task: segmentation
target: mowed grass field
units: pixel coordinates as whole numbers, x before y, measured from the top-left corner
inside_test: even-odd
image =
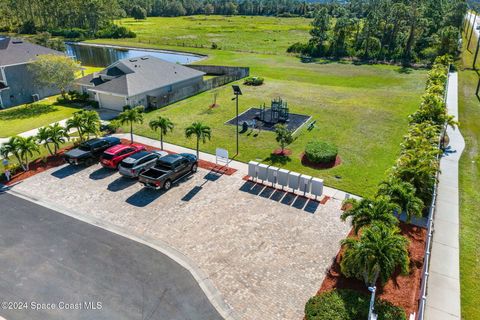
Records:
[[[174,17],[151,17],[146,20],[137,20],[130,18],[120,20],[116,22],[135,31],[137,35],[137,39],[143,42],[154,44],[162,44],[171,46],[209,48],[215,43],[220,50],[278,54],[285,51],[292,43],[300,41],[307,41],[309,37],[308,32],[310,28],[310,19],[300,18],[286,18],[251,16],[219,16],[215,15],[209,16],[200,15],[198,16]]]
[[[304,64],[296,57],[286,54],[284,49],[291,43],[301,40],[297,31],[283,30],[280,34],[288,43],[281,44],[276,41],[266,47],[262,41],[252,40],[241,45],[260,52],[266,48],[277,54],[243,52],[241,46],[231,51],[192,47],[188,48],[168,45],[161,32],[156,35],[150,32],[146,38],[141,31],[143,24],[168,25],[171,18],[148,18],[146,22],[140,22],[138,31],[135,22],[128,26],[139,35],[136,39],[109,40],[101,39],[92,42],[129,46],[182,50],[208,55],[207,60],[202,60],[198,64],[209,64],[250,67],[251,75],[265,77],[265,84],[259,87],[242,86],[244,95],[240,97],[240,112],[265,103],[269,105],[272,98],[281,97],[288,102],[290,112],[308,115],[318,122],[312,131],[301,130],[294,143],[288,147],[294,152],[287,160],[272,159],[271,152],[278,147],[273,132],[248,132],[240,136],[240,153],[237,159],[243,161],[258,160],[286,167],[291,170],[307,173],[324,179],[327,185],[365,196],[373,195],[379,182],[384,178],[387,170],[393,166],[400,151],[400,144],[407,129],[408,116],[418,107],[425,83],[426,71],[405,70],[397,66],[373,65],[358,65],[320,61]],[[148,128],[148,121],[158,116],[169,117],[176,125],[175,131],[166,137],[166,141],[194,148],[194,141],[184,138],[184,128],[194,121],[201,121],[212,127],[213,134],[212,141],[200,147],[202,151],[213,153],[217,147],[227,148],[233,156],[235,152],[235,128],[224,123],[236,116],[231,85],[218,89],[217,108],[210,110],[209,105],[213,104],[213,92],[206,92],[147,114],[144,124],[135,126],[135,132],[145,136],[157,138],[157,134]],[[332,169],[318,170],[303,166],[300,157],[307,142],[316,139],[334,143],[339,147],[342,164]],[[190,23],[188,18],[177,18],[177,33],[182,34],[188,31]],[[249,32],[248,24],[237,28],[235,37],[242,38]],[[286,24],[293,24],[297,19],[283,18],[279,28]],[[308,25],[308,19],[301,19],[300,25]],[[308,31],[304,30],[303,39],[308,38]],[[219,27],[216,32],[222,32],[223,28]],[[197,31],[190,30],[194,35]]]
[[[460,129],[465,139],[466,145],[460,164],[460,258],[462,319],[469,320],[480,319],[480,297],[478,293],[480,289],[480,277],[477,276],[480,269],[480,232],[480,221],[478,217],[478,207],[480,196],[479,186],[480,182],[480,102],[475,93],[479,77],[478,71],[472,70],[473,56],[471,52],[475,52],[477,40],[473,36],[469,51],[464,47],[460,63],[461,69],[459,73],[459,113]],[[477,61],[477,69],[480,69],[480,61]],[[468,41],[464,39],[464,46]]]

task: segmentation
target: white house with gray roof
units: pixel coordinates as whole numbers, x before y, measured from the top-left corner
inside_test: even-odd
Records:
[[[59,88],[47,87],[40,87],[34,82],[33,77],[28,67],[31,62],[35,60],[41,55],[49,54],[64,55],[64,53],[25,41],[22,39],[0,36],[0,108],[4,108],[26,103],[29,103],[60,92]]]
[[[81,92],[89,93],[90,97],[98,102],[100,107],[120,111],[127,105],[133,106],[140,105],[147,107],[151,104],[151,100],[181,89],[202,83],[205,73],[186,66],[165,61],[161,59],[150,56],[143,56],[136,58],[130,58],[117,61],[102,71],[83,77],[76,82],[79,87]]]

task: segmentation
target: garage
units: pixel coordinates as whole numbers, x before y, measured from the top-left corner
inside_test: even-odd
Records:
[[[98,93],[98,100],[101,108],[111,109],[114,110],[119,111],[123,111],[123,107],[126,105],[126,101],[124,96],[121,96],[103,93]]]

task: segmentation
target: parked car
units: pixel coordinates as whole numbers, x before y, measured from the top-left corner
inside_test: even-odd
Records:
[[[139,182],[143,184],[144,186],[155,189],[162,189],[169,190],[175,181],[190,173],[194,173],[197,171],[198,167],[197,157],[192,154],[181,153],[183,154],[176,154],[168,155],[159,159],[155,165],[155,166],[139,175]]]
[[[106,168],[117,169],[121,161],[130,156],[141,151],[145,151],[145,146],[137,144],[124,145],[120,145],[116,145],[104,151],[100,159],[101,165]]]
[[[118,167],[120,174],[124,176],[133,178],[138,177],[140,173],[151,168],[156,164],[157,160],[169,154],[164,151],[154,151],[150,152],[146,151],[142,151],[132,155],[121,161]]]
[[[121,143],[120,139],[113,137],[105,137],[101,138],[97,138],[86,141],[82,143],[76,148],[69,151],[65,153],[64,157],[67,162],[73,165],[85,164],[89,164],[94,162],[98,160],[105,150],[113,146],[117,145]]]

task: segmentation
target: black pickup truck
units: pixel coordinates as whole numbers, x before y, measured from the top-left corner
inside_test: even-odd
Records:
[[[94,162],[98,160],[105,150],[113,146],[121,143],[120,139],[113,137],[104,137],[102,138],[97,138],[86,141],[82,143],[76,148],[69,151],[64,154],[65,160],[69,163],[75,165],[84,164],[89,164]]]
[[[179,179],[190,173],[196,173],[198,166],[197,157],[192,154],[183,153],[181,154],[171,154],[158,159],[155,166],[139,175],[139,182],[148,188],[169,190],[174,182]]]

